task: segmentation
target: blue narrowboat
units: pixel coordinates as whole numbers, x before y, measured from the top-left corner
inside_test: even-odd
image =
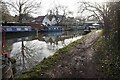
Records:
[[[27,32],[32,31],[32,27],[30,26],[18,24],[3,24],[2,27],[2,31],[5,32]]]
[[[65,29],[61,26],[46,26],[48,27],[44,27],[40,30],[46,32],[52,31],[50,32],[55,31],[63,31]]]
[[[2,30],[6,32],[20,32],[27,31],[31,31],[33,29],[29,26],[23,26],[25,27],[17,26],[2,26]]]

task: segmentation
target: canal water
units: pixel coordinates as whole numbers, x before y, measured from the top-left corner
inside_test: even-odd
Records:
[[[73,31],[57,32],[49,32],[36,34],[34,33],[21,33],[23,34],[14,33],[10,34],[12,33],[7,34],[5,38],[6,38],[5,41],[5,47],[6,51],[8,51],[10,55],[8,56],[15,58],[16,60],[16,68],[18,73],[27,69],[30,69],[31,68],[43,60],[43,59],[48,57],[49,56],[54,54],[58,49],[62,48],[72,42],[76,40],[81,38],[84,33],[84,31],[80,30],[82,31],[78,30],[80,31]]]

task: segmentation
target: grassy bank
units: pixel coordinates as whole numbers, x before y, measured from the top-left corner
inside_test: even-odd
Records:
[[[47,57],[49,58],[44,58],[40,63],[33,68],[24,72],[19,76],[16,78],[22,78],[20,79],[25,78],[35,78],[33,77],[38,78],[43,74],[45,74],[43,72],[52,68],[53,66],[54,68],[54,64],[55,64],[58,59],[59,61],[59,59],[63,54],[67,54],[68,51],[74,46],[82,41],[83,41],[83,39],[89,34],[85,35],[82,37],[82,38],[75,41],[71,43],[63,48],[60,49],[54,53],[54,55]]]
[[[100,38],[99,39],[96,43],[95,45],[96,49],[96,53],[95,58],[97,59],[95,59],[98,66],[101,67],[101,71],[104,73],[105,77],[110,78],[111,78],[115,79],[120,77],[120,55],[118,49],[116,45],[117,45],[117,42],[115,41],[115,37],[114,37],[112,32],[111,31],[112,35],[111,34],[112,37],[110,39],[106,40],[104,36],[100,36],[102,37]]]

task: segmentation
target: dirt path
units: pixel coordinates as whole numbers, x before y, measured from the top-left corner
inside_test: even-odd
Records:
[[[66,54],[62,55],[58,61],[56,63],[53,69],[46,71],[45,74],[46,75],[49,77],[56,78],[98,78],[102,75],[99,74],[99,70],[96,65],[94,58],[94,47],[92,45],[98,38],[100,35],[100,33],[99,35],[100,31],[95,31],[97,32],[93,32],[87,35],[87,37],[80,43],[75,46]]]

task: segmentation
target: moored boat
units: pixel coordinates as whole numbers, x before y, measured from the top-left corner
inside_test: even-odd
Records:
[[[50,32],[55,31],[63,31],[65,29],[61,26],[47,26],[46,28],[46,26],[42,28],[41,31],[47,32],[52,31]]]
[[[23,25],[25,24],[13,23],[3,23],[1,27],[2,27],[2,31],[5,32],[27,32],[32,31],[32,27],[31,26]]]

